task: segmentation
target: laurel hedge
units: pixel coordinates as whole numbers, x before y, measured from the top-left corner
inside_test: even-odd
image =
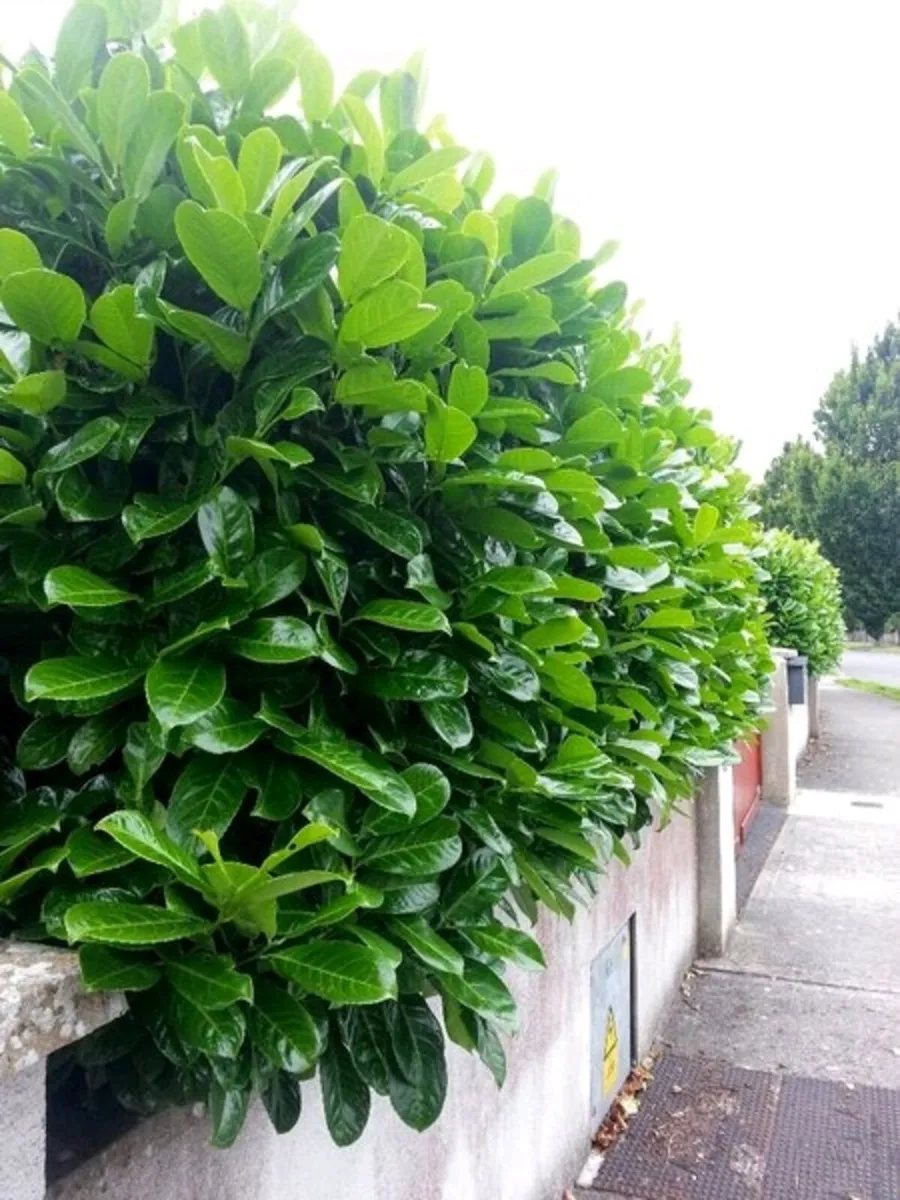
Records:
[[[766,533],[762,561],[766,574],[762,584],[766,607],[768,636],[773,644],[794,650],[807,657],[809,673],[822,676],[837,666],[843,652],[846,635],[844,621],[840,573],[822,554],[817,542],[796,537],[784,530],[774,530]]]
[[[417,1130],[437,1119],[446,1091],[445,1035],[504,1079],[504,1043],[518,1021],[504,967],[542,968],[542,949],[527,928],[543,908],[569,918],[613,857],[626,863],[641,831],[692,795],[703,768],[730,759],[732,741],[757,724],[767,660],[747,483],[704,412],[687,407],[678,346],[646,343],[631,323],[624,285],[602,275],[610,247],[585,255],[574,222],[555,212],[549,175],[530,196],[487,200],[494,164],[456,144],[439,121],[420,132],[421,63],[391,73],[363,72],[337,93],[328,62],[306,36],[262,9],[249,23],[231,6],[204,13],[159,42],[147,30],[159,0],[77,3],[63,23],[52,64],[31,53],[0,94],[0,558],[6,757],[0,778],[0,906],[7,935],[78,947],[85,988],[125,990],[129,1015],[75,1049],[65,1068],[142,1114],[172,1103],[208,1102],[216,1146],[233,1142],[255,1091],[280,1131],[298,1120],[301,1082],[318,1075],[332,1137],[346,1145],[365,1127],[374,1090]]]

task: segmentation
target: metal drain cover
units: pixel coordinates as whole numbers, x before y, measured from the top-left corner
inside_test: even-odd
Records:
[[[900,1199],[900,1092],[744,1070],[712,1062],[669,1056],[659,1063],[653,1082],[628,1132],[607,1156],[593,1184],[594,1191],[647,1200],[894,1200]]]

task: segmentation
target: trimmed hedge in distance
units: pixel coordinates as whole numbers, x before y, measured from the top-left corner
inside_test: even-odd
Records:
[[[607,254],[582,255],[577,227],[553,211],[551,185],[486,206],[492,162],[453,143],[441,124],[419,133],[419,65],[385,76],[366,71],[337,94],[328,62],[300,31],[222,8],[175,30],[167,46],[150,46],[138,18],[158,5],[78,5],[63,24],[53,66],[31,56],[0,97],[0,277],[2,652],[10,664],[3,720],[18,744],[2,775],[0,900],[8,933],[79,946],[86,987],[125,989],[132,1012],[77,1054],[87,1080],[138,1111],[208,1099],[217,1146],[234,1141],[255,1088],[279,1131],[298,1120],[301,1081],[318,1073],[332,1137],[347,1145],[363,1131],[373,1088],[418,1130],[437,1119],[446,1089],[444,1033],[504,1079],[503,1035],[517,1025],[503,966],[541,967],[541,948],[523,928],[545,907],[568,918],[613,855],[626,862],[640,831],[694,793],[700,770],[730,758],[732,742],[757,724],[767,659],[746,482],[704,413],[685,407],[678,346],[646,345],[629,322],[624,284],[595,279]],[[265,116],[300,77],[302,113]],[[443,1028],[425,1000],[440,997]]]
[[[810,674],[825,675],[838,664],[844,647],[845,631],[839,572],[821,553],[817,542],[798,538],[783,529],[766,533],[761,561],[767,573],[762,585],[766,603],[768,635],[772,644],[792,649],[807,657]]]

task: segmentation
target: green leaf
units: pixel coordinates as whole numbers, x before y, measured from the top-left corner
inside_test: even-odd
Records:
[[[298,72],[301,88],[303,109],[308,121],[313,122],[324,121],[330,114],[333,104],[333,74],[329,62],[312,44],[308,44],[303,51],[298,64]]]
[[[462,974],[464,965],[463,956],[433,929],[423,917],[406,917],[388,920],[388,929],[397,938],[407,944],[420,960],[435,971]]]
[[[140,858],[166,868],[181,882],[200,891],[205,889],[204,879],[196,860],[179,846],[163,831],[159,829],[144,815],[133,810],[123,810],[109,815],[98,823],[97,829],[105,833],[130,852]]]
[[[251,344],[248,338],[230,328],[200,314],[188,312],[159,301],[158,306],[169,328],[191,343],[201,343],[208,346],[216,360],[225,370],[237,375],[246,364],[251,352]]]
[[[9,275],[33,269],[40,269],[43,265],[39,251],[33,241],[24,234],[14,229],[5,228],[0,230],[0,280],[5,280]]]
[[[35,268],[8,276],[0,290],[0,301],[14,323],[37,341],[47,344],[75,342],[87,317],[84,295],[79,285],[69,277],[49,269]]]
[[[79,962],[83,987],[87,992],[104,991],[143,991],[152,987],[160,980],[160,971],[154,966],[126,954],[119,954],[100,945],[84,945],[79,948]]]
[[[392,1073],[390,1080],[390,1097],[393,1108],[406,1124],[420,1132],[436,1121],[443,1107],[447,1086],[447,1073],[444,1052],[444,1040],[440,1025],[424,1001],[419,998],[410,998],[390,1007],[388,1017],[392,1049],[401,1074]]]
[[[32,415],[43,416],[64,402],[66,395],[66,377],[62,371],[53,370],[29,375],[15,382],[10,392],[9,401],[12,406]]]
[[[577,616],[553,618],[524,633],[522,637],[523,643],[532,649],[538,650],[580,642],[589,632],[589,627]]]
[[[473,417],[483,410],[488,398],[489,388],[487,373],[479,366],[467,366],[458,362],[451,373],[448,395],[448,403],[452,408],[460,410],[469,417]]]
[[[440,981],[442,989],[464,1006],[493,1022],[505,1033],[512,1034],[517,1031],[518,1017],[514,998],[501,978],[486,965],[468,961],[463,976],[447,974],[441,976]]]
[[[425,427],[425,443],[427,457],[440,463],[448,463],[460,458],[477,438],[477,428],[470,418],[461,408],[442,405],[433,405]]]
[[[465,695],[468,688],[468,678],[465,670],[460,664],[449,658],[429,651],[410,651],[403,654],[391,668],[373,670],[365,677],[364,684],[367,691],[386,700],[437,701],[458,699]]]
[[[491,290],[491,300],[516,292],[538,287],[562,274],[575,264],[577,260],[575,256],[566,252],[555,251],[534,257],[507,272]]]
[[[304,554],[287,547],[276,547],[257,556],[245,570],[244,575],[253,609],[265,608],[295,594],[306,577],[307,560]],[[320,544],[311,549],[323,549]],[[296,531],[295,525],[291,530]]]
[[[698,545],[707,542],[719,524],[720,513],[718,508],[712,504],[704,503],[697,509],[694,519],[693,534]]]
[[[338,263],[338,285],[345,302],[349,304],[355,303],[363,294],[395,276],[407,259],[409,248],[403,229],[367,212],[354,217],[344,231]]]
[[[380,185],[384,170],[385,149],[383,136],[377,122],[363,100],[349,92],[345,92],[341,99],[341,106],[345,111],[361,140],[366,153],[368,165],[368,175],[377,188]]]
[[[17,159],[25,159],[31,154],[31,140],[33,131],[29,122],[15,100],[6,92],[0,92],[0,143],[5,144]]]
[[[139,201],[145,201],[149,196],[165,164],[175,138],[185,119],[185,110],[183,101],[171,91],[152,91],[145,106],[139,123],[128,143],[122,170],[128,194]]]
[[[109,417],[100,417],[88,422],[69,438],[50,448],[40,461],[39,468],[43,474],[59,473],[99,455],[119,433],[121,428],[118,422]]]
[[[166,996],[165,1013],[174,1030],[186,1045],[218,1059],[233,1059],[238,1055],[246,1034],[246,1023],[243,1011],[233,1004],[230,1008],[211,1010],[201,1006],[183,993],[172,988]],[[214,1126],[219,1124],[213,1116]]]
[[[101,74],[97,95],[97,124],[101,144],[111,162],[118,167],[123,164],[126,150],[142,121],[150,91],[150,76],[146,63],[138,53],[127,52],[113,55]]]
[[[248,207],[244,187],[239,173],[227,154],[211,154],[195,139],[189,138],[187,144],[187,152],[192,154],[205,182],[202,198],[211,197],[216,207],[228,213],[241,220]]]
[[[551,592],[555,590],[554,580],[547,572],[535,567],[494,567],[476,581],[479,587],[487,587],[511,595],[525,595]]]
[[[414,876],[437,874],[447,870],[459,860],[462,850],[457,823],[450,818],[439,817],[434,820],[403,833],[392,834],[372,841],[365,850],[363,861],[368,865],[389,873]]]
[[[292,750],[296,754],[311,761],[355,787],[371,800],[383,808],[412,815],[416,806],[415,795],[405,780],[377,758],[348,742],[339,741],[310,732],[292,740]]]
[[[97,700],[124,691],[144,676],[144,668],[123,665],[118,661],[97,656],[93,658],[69,657],[42,660],[30,669],[25,678],[26,700],[84,701]]]
[[[44,590],[49,604],[65,604],[73,607],[88,608],[106,608],[134,601],[138,598],[83,568],[71,566],[62,566],[50,569],[44,580]]]
[[[402,280],[392,279],[369,292],[352,306],[341,324],[340,337],[346,343],[357,343],[367,348],[382,347],[411,337],[432,322],[440,312],[435,306],[420,303],[421,293],[418,288]]]
[[[262,281],[259,257],[254,239],[245,225],[229,213],[219,210],[204,210],[193,201],[185,201],[176,209],[175,224],[179,240],[189,260],[211,289],[228,304],[241,311],[248,311],[259,293]]]
[[[612,410],[599,405],[592,411],[574,422],[567,431],[565,438],[566,444],[571,446],[579,452],[590,452],[621,441],[626,433],[621,421]]]
[[[246,784],[228,756],[195,753],[190,759],[174,785],[168,807],[167,824],[170,834],[179,845],[190,845],[195,830],[211,831],[221,837],[236,816],[246,791]]]
[[[447,700],[425,702],[421,704],[422,715],[442,740],[453,750],[463,749],[470,744],[474,735],[471,717],[465,704],[460,701]]]
[[[693,614],[690,610],[669,608],[657,610],[646,617],[640,622],[640,628],[673,629],[682,629],[693,628],[696,622]]]
[[[17,94],[22,97],[29,112],[41,115],[41,119],[59,127],[69,143],[94,163],[101,164],[101,152],[94,139],[83,124],[75,116],[70,106],[44,73],[35,65],[30,65],[16,72],[15,83]]]
[[[211,929],[210,923],[198,917],[175,912],[157,906],[119,901],[92,901],[73,905],[65,913],[65,929],[71,942],[85,941],[123,946],[150,946],[203,935]]]
[[[226,697],[197,721],[184,728],[182,737],[185,742],[209,753],[219,755],[236,753],[249,747],[258,739],[264,730],[263,724],[254,717],[249,709],[239,701]]]
[[[211,1147],[222,1149],[228,1149],[234,1144],[245,1123],[251,1095],[249,1085],[224,1087],[214,1079],[210,1085],[207,1106],[212,1128]]]
[[[414,558],[422,553],[424,545],[420,528],[413,520],[406,516],[383,509],[352,507],[342,507],[341,516],[375,542],[395,554],[407,559]]]
[[[295,66],[285,58],[273,54],[265,56],[256,62],[253,68],[250,82],[245,92],[242,107],[242,113],[262,113],[280,100],[290,88],[296,76]]]
[[[383,360],[365,362],[351,368],[339,378],[335,392],[335,399],[339,404],[364,406],[374,412],[382,413],[410,411],[427,412],[427,390],[419,381],[408,379],[395,380],[391,365]]]
[[[204,10],[199,17],[200,43],[206,66],[227,97],[232,100],[239,99],[250,84],[251,76],[251,51],[247,30],[237,11],[231,5],[225,5],[217,11]]]
[[[175,531],[192,519],[197,511],[198,505],[194,503],[186,503],[149,494],[138,493],[134,496],[132,504],[124,508],[122,514],[122,522],[131,540],[136,543],[152,538],[160,537]]]
[[[237,971],[232,960],[222,955],[193,953],[189,955],[166,958],[164,968],[165,974],[172,987],[193,1005],[206,1011],[214,1011],[227,1008],[239,1001],[254,1002],[254,987],[250,977]]]
[[[320,1061],[319,1070],[326,1123],[333,1141],[339,1146],[347,1146],[358,1140],[366,1126],[370,1111],[370,1094],[367,1086],[360,1076],[347,1052],[337,1038],[331,1038],[326,1052]]]
[[[585,673],[577,667],[569,663],[560,655],[550,654],[545,656],[541,666],[540,674],[544,688],[559,698],[576,707],[593,710],[597,707],[597,696],[593,686]]]
[[[157,660],[148,673],[145,686],[148,705],[164,730],[183,725],[189,725],[198,720],[217,705],[224,695],[225,685],[225,670],[220,664],[199,659],[168,657]]]
[[[254,548],[254,526],[252,510],[245,499],[229,487],[224,486],[219,489],[214,498],[201,506],[198,513],[198,523],[201,539],[216,572],[225,578],[235,578],[248,560],[252,557]]]
[[[320,1056],[324,1047],[320,1030],[307,1009],[285,989],[266,979],[259,979],[256,984],[253,1006],[248,1015],[251,1040],[274,1066],[294,1074],[301,1074],[311,1069]]]
[[[417,186],[451,169],[469,157],[469,151],[459,146],[447,146],[428,152],[398,172],[391,181],[390,190],[395,194]]]
[[[27,471],[24,465],[13,455],[0,447],[0,485],[8,485],[17,486],[24,483],[27,478]]]
[[[111,349],[132,363],[144,368],[150,364],[154,343],[154,326],[152,320],[136,312],[134,286],[123,284],[100,296],[91,307],[91,325],[102,341]]]
[[[62,761],[66,756],[72,728],[69,722],[57,717],[39,717],[27,727],[19,739],[16,749],[16,763],[24,770],[34,770],[47,769]]]
[[[238,169],[245,196],[247,210],[256,211],[261,207],[280,164],[283,151],[281,141],[273,130],[266,127],[259,127],[246,136],[241,146],[238,159]]]
[[[490,925],[467,927],[465,931],[467,937],[481,950],[491,955],[504,959],[525,970],[541,970],[546,966],[544,955],[538,943],[526,933],[495,922]]]
[[[392,628],[419,633],[436,632],[451,633],[450,624],[442,612],[429,604],[410,601],[376,600],[365,605],[355,614],[355,619],[369,621]]]
[[[394,997],[398,991],[394,970],[384,957],[368,947],[342,942],[318,941],[269,953],[268,960],[280,974],[298,986],[302,991],[336,1004],[373,1004]]]
[[[229,643],[229,648],[239,656],[257,662],[274,664],[299,662],[316,655],[320,648],[318,639],[313,629],[300,619],[291,617],[262,618],[240,626]]]
[[[55,82],[61,94],[69,101],[73,101],[83,86],[89,82],[95,60],[104,47],[107,36],[107,13],[101,5],[92,3],[80,3],[67,14],[62,23],[57,36],[54,54]]]
[[[75,876],[80,879],[95,874],[115,869],[134,861],[134,856],[128,851],[105,838],[98,837],[91,829],[83,828],[74,832],[69,838],[66,845],[68,862]]]

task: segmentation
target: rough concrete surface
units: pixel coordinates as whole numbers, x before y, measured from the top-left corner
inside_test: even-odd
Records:
[[[898,1200],[900,1191],[900,713],[894,702],[825,684],[820,689],[822,733],[817,747],[801,762],[800,789],[774,842],[766,825],[759,833],[772,847],[724,957],[697,965],[674,1005],[662,1039],[663,1055],[654,1081],[628,1131],[600,1166],[591,1200],[610,1194],[653,1200]],[[771,1138],[762,1136],[763,1108],[750,1109],[744,1137],[738,1126],[746,1088],[767,1088],[779,1107]]]
[[[125,1011],[125,998],[115,993],[85,994],[81,987],[77,956],[72,953],[28,944],[0,943],[0,1080],[43,1060],[55,1050],[110,1022]],[[0,1105],[6,1105],[5,1093],[0,1091]]]
[[[0,1134],[3,1150],[0,1160],[0,1200],[44,1200],[44,1140],[46,1113],[45,1090],[45,1064],[40,1062],[19,1072],[0,1086]]]

